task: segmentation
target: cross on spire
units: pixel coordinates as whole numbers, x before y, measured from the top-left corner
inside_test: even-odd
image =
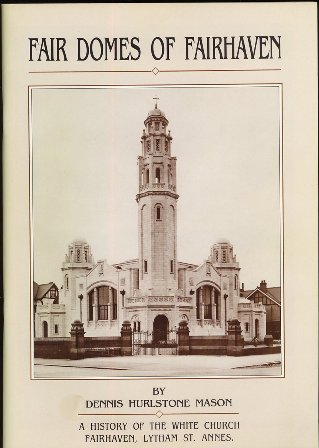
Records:
[[[158,97],[154,97],[152,98],[156,101],[155,104],[155,109],[157,109],[157,100],[159,100],[159,98]]]

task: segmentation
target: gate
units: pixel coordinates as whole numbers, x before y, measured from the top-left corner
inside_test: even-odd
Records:
[[[132,355],[178,355],[177,331],[175,330],[166,331],[160,330],[154,330],[153,332],[143,331],[133,331],[132,340],[133,347],[132,348]]]

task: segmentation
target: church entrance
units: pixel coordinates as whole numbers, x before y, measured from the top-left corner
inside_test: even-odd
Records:
[[[167,343],[168,338],[169,326],[168,318],[164,315],[157,315],[154,320],[153,325],[153,342],[156,344],[163,344]]]
[[[153,327],[152,331],[142,331],[134,325],[133,328],[133,334],[132,341],[133,345],[132,350],[133,355],[177,355],[178,349],[177,342],[176,329],[169,329],[169,319],[164,315],[161,314],[156,316],[153,322]]]

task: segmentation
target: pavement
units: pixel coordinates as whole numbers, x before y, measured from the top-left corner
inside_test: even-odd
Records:
[[[34,363],[34,378],[95,378],[128,377],[188,377],[197,378],[201,377],[238,376],[282,376],[281,353],[275,354],[254,355],[238,357],[226,356],[180,356],[168,355],[152,356],[148,355],[125,357],[111,357],[89,358],[78,360],[35,358]]]

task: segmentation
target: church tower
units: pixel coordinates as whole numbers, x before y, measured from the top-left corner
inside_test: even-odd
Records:
[[[144,123],[145,127],[141,138],[142,148],[142,155],[138,157],[139,177],[139,192],[136,197],[138,204],[138,225],[139,233],[138,237],[139,251],[139,289],[143,295],[161,295],[165,296],[174,295],[178,288],[177,255],[176,228],[177,211],[176,176],[176,158],[171,155],[171,147],[172,137],[167,129],[168,123],[164,113],[158,108],[156,103],[154,109],[150,111]]]
[[[214,244],[211,250],[210,260],[214,267],[222,276],[222,295],[227,294],[227,300],[226,302],[228,319],[234,318],[238,318],[237,314],[238,302],[240,294],[240,267],[233,250],[233,245],[226,239],[221,239]]]
[[[83,296],[85,293],[86,277],[88,273],[94,265],[94,260],[91,251],[90,245],[84,239],[75,239],[68,247],[68,252],[65,256],[65,260],[62,264],[63,288],[63,292],[61,295],[61,302],[65,304],[67,317],[66,325],[67,331],[71,328],[71,323],[76,319],[80,319],[80,301],[78,297],[80,292]]]

